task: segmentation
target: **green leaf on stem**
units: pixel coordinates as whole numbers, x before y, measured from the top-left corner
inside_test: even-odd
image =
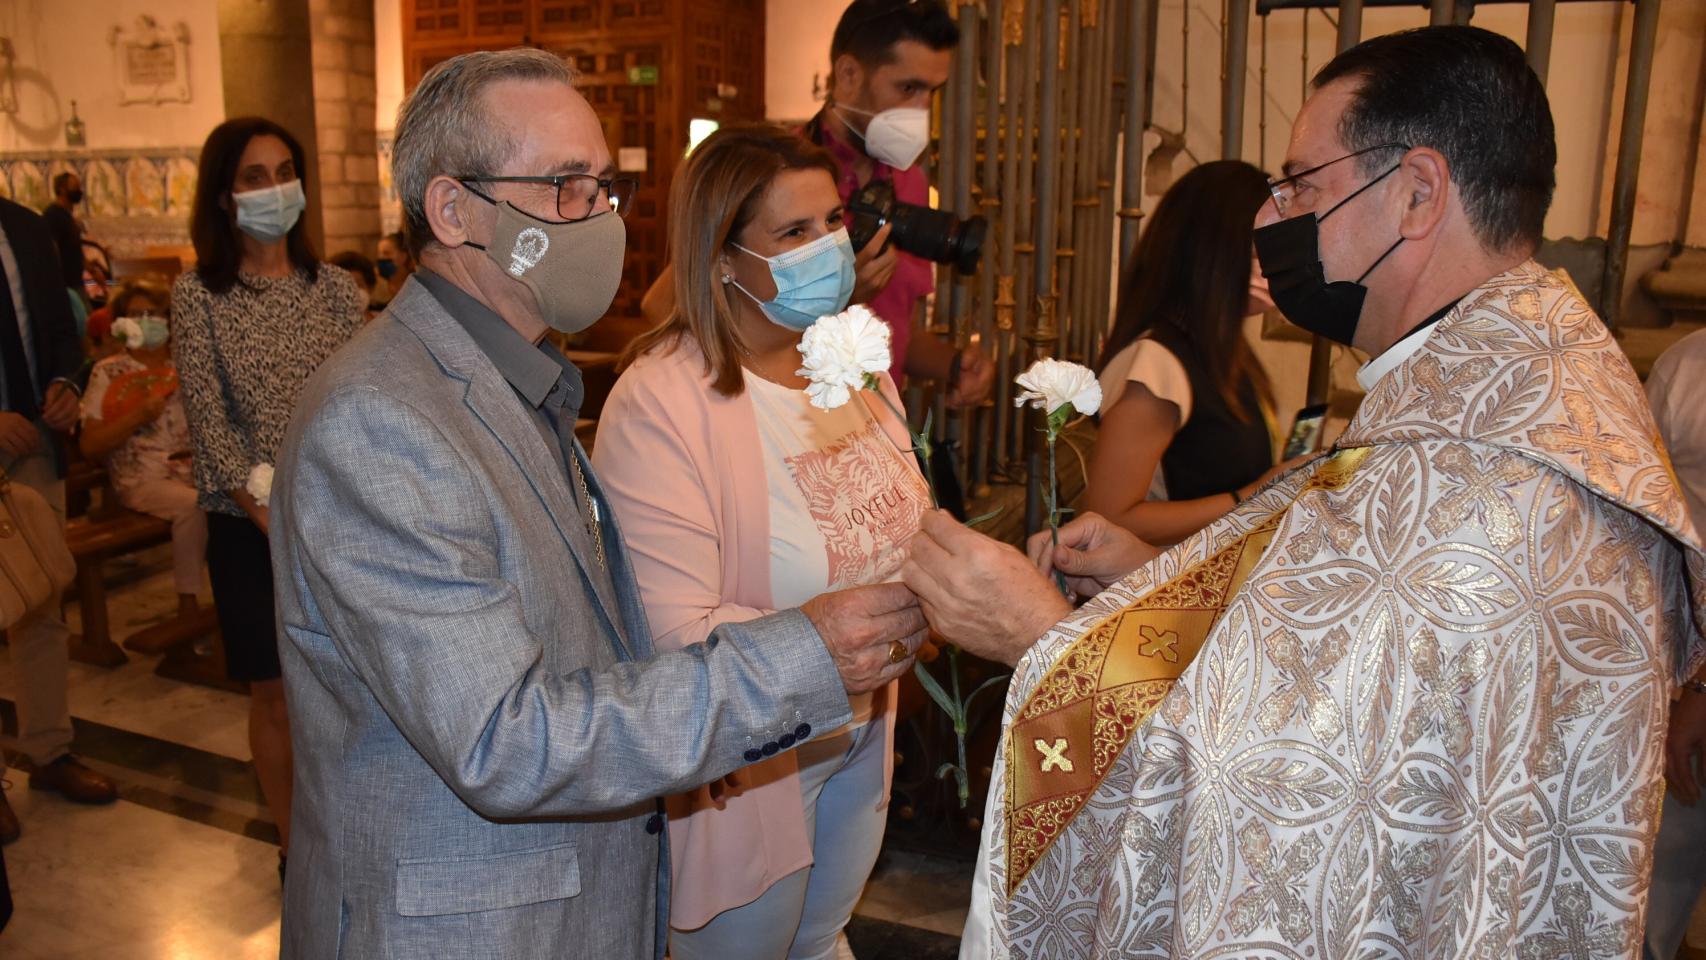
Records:
[[[963,715],[958,707],[922,663],[915,662],[914,667],[915,675],[926,692],[944,713],[952,720],[958,721]]]
[[[994,519],[1004,512],[1004,507],[998,507],[999,508],[969,519],[965,521],[965,525],[969,527],[974,527]]]

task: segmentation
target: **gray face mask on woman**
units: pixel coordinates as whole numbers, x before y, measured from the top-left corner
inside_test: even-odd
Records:
[[[624,221],[613,211],[572,222],[545,221],[520,211],[507,202],[480,197],[495,204],[498,214],[492,241],[487,246],[469,241],[468,246],[485,251],[488,258],[531,292],[547,327],[569,335],[589,328],[607,313],[621,282],[626,237]]]

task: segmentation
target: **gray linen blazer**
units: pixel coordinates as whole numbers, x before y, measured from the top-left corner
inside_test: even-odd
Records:
[[[494,365],[427,290],[411,281],[392,305],[308,380],[277,466],[271,524],[283,664],[295,753],[295,793],[281,951],[287,959],[661,958],[667,912],[667,846],[655,797],[692,788],[849,719],[847,699],[832,661],[810,623],[796,610],[720,629],[707,644],[656,653],[630,566],[608,506],[601,505],[613,592],[596,571],[594,552],[561,461]]]

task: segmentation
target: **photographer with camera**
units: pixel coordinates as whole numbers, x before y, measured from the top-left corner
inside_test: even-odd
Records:
[[[929,208],[929,180],[921,160],[931,138],[930,98],[947,83],[960,34],[952,15],[941,0],[854,0],[841,15],[832,39],[830,95],[824,107],[801,129],[801,135],[828,150],[840,171],[837,181],[856,258],[856,282],[851,302],[869,305],[892,328],[892,378],[899,384],[903,375],[944,383],[949,407],[970,407],[987,399],[994,381],[994,364],[976,345],[959,349],[929,334],[913,338],[914,329],[925,325],[925,302],[934,289],[934,263],[968,274],[976,270],[988,224],[980,215],[965,219]],[[649,323],[660,324],[673,312],[672,270],[668,267],[648,292],[641,307]]]

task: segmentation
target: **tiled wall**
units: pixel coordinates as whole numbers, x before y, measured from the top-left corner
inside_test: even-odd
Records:
[[[85,198],[77,213],[88,227],[90,238],[102,243],[114,257],[144,256],[150,247],[187,245],[189,241],[188,224],[194,196],[198,147],[168,147],[132,150],[52,151],[0,155],[0,194],[37,211],[52,200],[51,180],[61,171],[77,172],[84,186]]]

